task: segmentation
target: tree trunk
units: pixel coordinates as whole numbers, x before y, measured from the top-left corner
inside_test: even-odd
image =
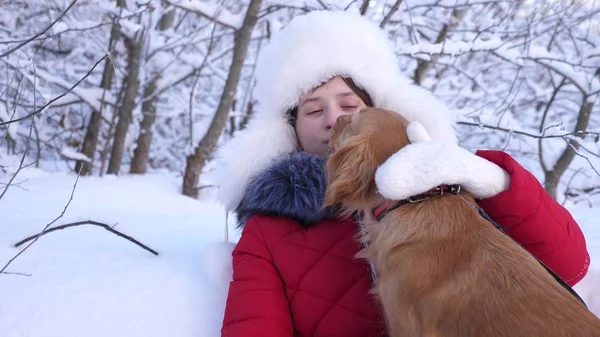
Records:
[[[197,198],[198,194],[198,187],[199,176],[211,153],[216,145],[226,123],[233,101],[246,56],[252,33],[256,24],[258,15],[263,0],[251,0],[246,13],[242,27],[235,34],[235,42],[233,53],[232,61],[222,95],[214,117],[208,130],[192,154],[186,158],[186,167],[184,175],[182,191],[184,195]]]
[[[112,110],[112,114],[106,131],[106,135],[104,145],[100,153],[100,158],[101,162],[99,172],[99,176],[104,176],[105,170],[110,153],[110,148],[112,143],[113,135],[116,124],[118,120],[118,114],[119,110],[116,108],[122,105],[123,97],[126,90],[125,85],[126,81],[126,77],[123,77],[118,91],[115,109]]]
[[[156,118],[156,112],[159,95],[155,95],[156,85],[161,77],[159,71],[151,75],[151,80],[145,85],[143,96],[144,100],[142,104],[142,120],[140,126],[140,131],[130,168],[130,174],[141,174],[146,173],[152,139],[153,137],[152,128]],[[163,14],[160,19],[158,28],[162,31],[169,29],[173,24],[175,16],[175,8]]]
[[[241,130],[245,129],[245,128],[253,114],[254,114],[254,104],[251,100],[247,105],[246,113],[243,117],[241,123],[240,121],[239,130]]]
[[[135,174],[142,174],[146,173],[151,143],[153,135],[152,132],[152,127],[156,117],[156,111],[157,97],[153,97],[153,98],[143,102],[142,107],[143,118],[140,125],[140,133],[137,140],[137,143],[132,160],[130,169],[130,173]],[[144,90],[144,97],[149,97],[155,93],[158,77],[155,77],[147,84]]]
[[[88,162],[79,160],[76,164],[75,170],[82,175],[91,175],[95,154],[97,149],[100,130],[102,122],[102,116],[104,104],[101,101],[101,107],[99,111],[94,109],[92,111],[91,117],[85,134],[81,152],[88,157],[92,161]],[[114,65],[110,57],[106,59],[106,60],[101,82],[101,86],[105,91],[109,91],[111,88],[114,75]],[[114,23],[111,29],[111,33],[109,43],[109,52],[113,55],[113,50],[116,43],[120,37],[120,32]]]
[[[467,8],[461,9],[454,9],[450,19],[450,23],[444,25],[441,30],[436,39],[435,44],[439,44],[443,42],[449,36],[450,31],[454,30],[466,14]],[[414,81],[417,85],[421,85],[425,79],[428,71],[435,62],[437,62],[438,56],[432,54],[431,61],[419,60],[414,76]]]
[[[544,186],[547,192],[556,200],[557,194],[557,188],[561,178],[571,163],[580,147],[579,142],[569,139],[567,142],[567,146],[558,159],[552,170],[545,171],[545,179]],[[588,126],[591,115],[594,105],[594,100],[589,100],[588,96],[584,94],[581,107],[580,108],[574,132],[577,137],[583,138],[584,136],[583,132],[585,132]]]
[[[362,2],[360,9],[360,14],[363,16],[365,16],[368,9],[369,8],[370,0],[363,0],[363,4]]]
[[[138,95],[139,83],[139,72],[142,60],[142,54],[145,38],[145,32],[142,28],[138,35],[137,33],[133,40],[128,41],[128,72],[126,82],[126,90],[123,99],[123,104],[120,106],[119,119],[116,126],[109,164],[107,174],[118,174],[119,172],[125,146],[125,141],[131,122],[133,113],[136,103],[136,99]]]

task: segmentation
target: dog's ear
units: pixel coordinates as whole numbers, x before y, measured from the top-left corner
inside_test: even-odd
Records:
[[[366,132],[351,139],[334,153],[329,159],[327,163],[327,187],[325,196],[324,207],[330,206],[339,203],[358,208],[361,206],[365,206],[376,190],[374,178],[377,166],[372,146],[369,141],[370,137],[370,132]]]
[[[408,140],[412,143],[427,141],[432,140],[429,134],[423,125],[420,122],[414,121],[408,124],[406,128],[406,133]]]

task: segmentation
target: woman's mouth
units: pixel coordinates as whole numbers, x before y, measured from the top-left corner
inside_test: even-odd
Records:
[[[334,149],[330,146],[328,146],[327,149],[327,156],[328,158],[331,157],[332,153],[333,155]]]

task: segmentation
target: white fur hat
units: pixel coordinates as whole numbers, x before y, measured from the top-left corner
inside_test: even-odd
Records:
[[[315,11],[296,17],[282,30],[274,35],[269,44],[262,50],[257,63],[255,97],[258,102],[258,110],[244,129],[236,133],[233,139],[219,148],[216,154],[216,177],[214,183],[219,187],[218,199],[229,210],[233,210],[239,203],[252,176],[262,171],[281,155],[297,151],[297,140],[293,128],[287,121],[286,112],[297,104],[301,96],[320,84],[338,75],[351,77],[355,83],[370,95],[375,106],[396,111],[411,121],[419,121],[434,139],[457,143],[457,139],[452,126],[452,116],[446,107],[429,92],[413,84],[399,72],[398,62],[390,41],[375,23],[356,13],[341,11]]]

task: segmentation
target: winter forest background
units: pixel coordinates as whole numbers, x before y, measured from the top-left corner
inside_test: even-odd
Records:
[[[260,105],[252,97],[254,61],[270,35],[296,15],[324,8],[357,10],[379,23],[396,43],[398,58],[405,73],[448,103],[458,114],[462,144],[472,149],[483,148],[504,149],[520,159],[530,169],[536,171],[550,193],[559,199],[593,204],[593,197],[600,193],[599,153],[600,109],[600,3],[596,1],[464,1],[460,0],[378,1],[276,1],[126,0],[20,1],[4,0],[0,12],[0,84],[0,134],[3,157],[25,155],[26,161],[38,167],[52,163],[54,168],[93,176],[166,170],[182,174],[182,193],[194,197],[200,188],[211,188],[196,177],[205,170],[215,147],[243,127]]]
[[[418,84],[431,90],[456,112],[461,145],[473,151],[480,148],[504,149],[532,171],[558,201],[570,207],[600,208],[600,1],[596,0],[359,0],[320,1],[280,0],[0,0],[0,179],[0,287],[19,294],[10,305],[0,302],[0,336],[18,336],[27,323],[18,315],[31,315],[31,307],[21,303],[23,293],[38,298],[63,286],[65,296],[90,287],[121,295],[140,291],[132,277],[131,287],[110,282],[99,287],[89,279],[91,261],[77,260],[78,267],[68,264],[74,250],[100,246],[115,238],[96,239],[102,233],[52,234],[60,244],[37,237],[28,244],[40,240],[36,258],[13,246],[16,241],[59,224],[92,225],[138,234],[134,238],[180,252],[182,266],[205,261],[184,282],[192,282],[207,270],[217,271],[204,276],[223,293],[226,282],[229,246],[210,246],[235,232],[223,226],[228,217],[214,206],[197,202],[217,188],[209,180],[213,150],[242,128],[261,105],[253,99],[254,65],[264,43],[294,16],[314,10],[339,9],[358,11],[378,23],[392,37],[403,72]],[[77,282],[66,286],[63,277],[41,267],[40,257],[56,256],[59,265]],[[126,280],[133,265],[113,266],[124,257],[111,249],[116,256],[101,274],[113,273]],[[42,336],[51,336],[56,317],[48,316],[40,299],[38,323],[45,328]],[[174,275],[162,272],[134,269],[135,277],[153,276],[157,286]],[[147,321],[136,333],[147,336],[160,330]],[[216,334],[220,311],[213,306],[207,313],[217,315],[208,324]],[[212,299],[220,309],[222,299],[206,290],[197,296]],[[187,308],[189,294],[182,292],[172,300]],[[33,270],[55,283],[35,282]],[[192,239],[201,237],[207,244],[200,252]],[[115,303],[96,304],[113,313]],[[75,304],[67,316],[82,309]],[[148,257],[132,248],[144,262]],[[38,288],[27,288],[26,283],[34,282]],[[9,323],[2,323],[3,317],[12,317]],[[147,293],[155,293],[150,284]],[[171,210],[158,213],[157,208]]]

